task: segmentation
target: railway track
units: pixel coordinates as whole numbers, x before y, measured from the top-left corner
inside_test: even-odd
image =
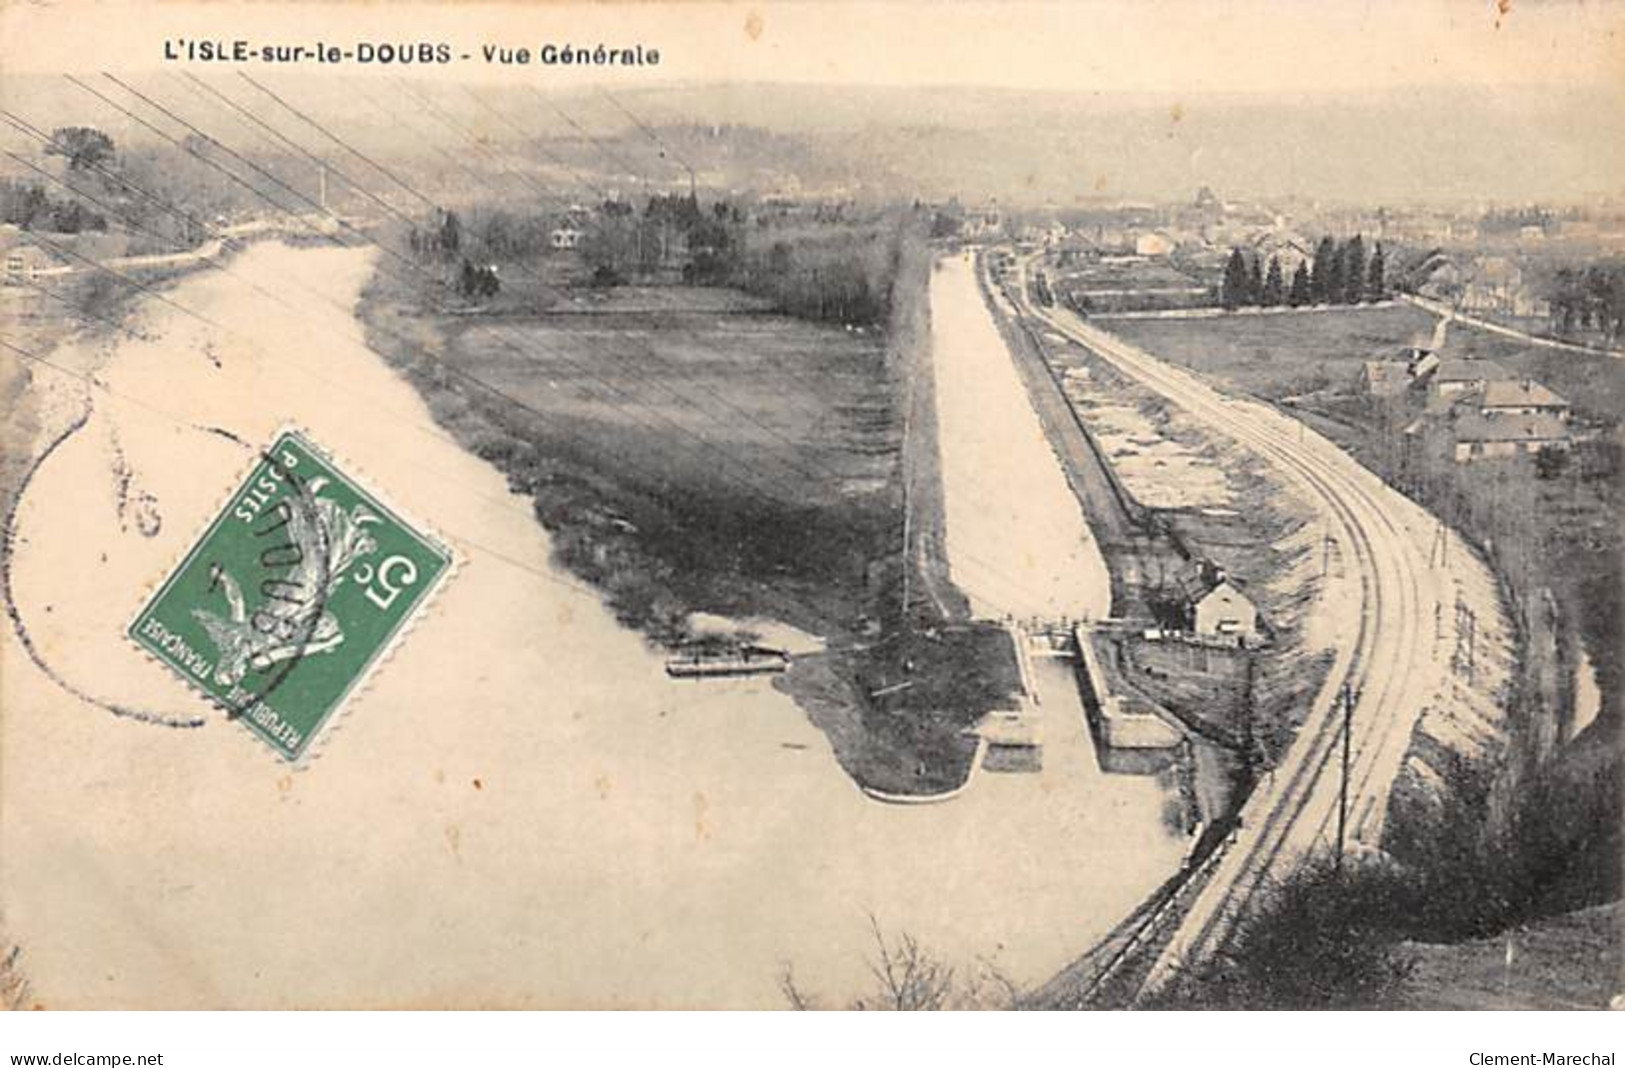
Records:
[[[1173,367],[1063,310],[1037,308],[1023,299],[1023,311],[1111,362],[1115,367],[1263,457],[1320,508],[1358,587],[1358,611],[1341,625],[1332,666],[1282,763],[1257,787],[1240,812],[1240,828],[1148,974],[1143,991],[1159,989],[1180,967],[1207,959],[1225,944],[1259,891],[1287,876],[1311,855],[1334,848],[1339,804],[1342,710],[1338,698],[1346,686],[1353,690],[1348,831],[1349,842],[1375,846],[1380,842],[1388,793],[1401,765],[1417,720],[1449,682],[1448,635],[1427,633],[1444,597],[1445,577],[1430,569],[1419,535],[1432,521],[1422,510],[1321,437],[1263,404],[1227,398],[1190,373]]]

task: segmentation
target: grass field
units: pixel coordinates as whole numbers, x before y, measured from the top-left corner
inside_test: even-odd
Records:
[[[1196,319],[1112,320],[1107,326],[1113,332],[1166,360],[1216,376],[1234,387],[1270,400],[1321,392],[1353,394],[1363,360],[1396,358],[1402,346],[1430,337],[1439,319],[1423,309],[1404,304],[1371,308],[1353,308],[1270,315],[1241,315]],[[1443,356],[1493,359],[1515,375],[1533,377],[1572,401],[1579,415],[1604,424],[1617,424],[1625,412],[1625,362],[1602,354],[1585,354],[1533,346],[1509,337],[1455,322],[1446,332]]]
[[[1320,391],[1339,383],[1351,387],[1364,360],[1390,357],[1416,336],[1431,334],[1436,318],[1431,313],[1406,305],[1340,309],[1268,315],[1239,315],[1197,319],[1115,320],[1106,325],[1115,333],[1164,359],[1214,375],[1247,392],[1270,399]]]
[[[717,314],[716,309],[621,311],[618,304],[573,315],[414,318],[397,313],[385,294],[374,293],[375,343],[397,349],[386,333],[413,329],[438,359],[415,359],[407,370],[427,390],[435,416],[537,499],[538,515],[556,534],[556,550],[569,569],[603,586],[622,621],[666,639],[678,638],[687,611],[770,616],[820,634],[852,626],[853,591],[865,588],[864,561],[880,553],[891,526],[896,431],[889,411],[884,348],[879,338],[773,315]]]

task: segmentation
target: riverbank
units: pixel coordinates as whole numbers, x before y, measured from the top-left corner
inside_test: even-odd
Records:
[[[841,765],[860,785],[892,793],[936,793],[962,782],[976,745],[965,731],[1015,689],[1015,666],[1002,631],[966,620],[961,598],[944,579],[934,417],[929,389],[910,385],[928,361],[927,248],[916,234],[901,230],[886,332],[805,322],[767,311],[755,297],[719,301],[720,290],[675,286],[625,301],[586,294],[528,316],[508,307],[499,315],[437,313],[439,298],[392,272],[375,273],[359,306],[369,342],[424,396],[438,423],[466,448],[499,467],[551,534],[556,562],[603,592],[617,619],[667,649],[689,642],[693,613],[776,619],[825,639],[826,652],[799,658],[779,683],[827,733]]]
[[[218,328],[160,302],[144,302],[134,323],[148,340],[122,336],[101,356],[97,410],[45,463],[21,503],[16,605],[54,672],[86,694],[207,722],[186,731],[116,716],[35,668],[10,632],[0,635],[1,871],[10,972],[47,1008],[779,1007],[786,961],[804,986],[835,1004],[868,990],[872,916],[892,938],[905,931],[958,969],[988,964],[1020,986],[1042,981],[1176,869],[1185,839],[1162,818],[1165,791],[1153,778],[1100,773],[1075,701],[1056,700],[1042,772],[983,776],[949,805],[887,805],[868,800],[834,761],[828,739],[793,702],[761,678],[674,685],[644,638],[618,624],[601,596],[550,562],[552,547],[527,498],[436,426],[424,402],[365,342],[352,310],[374,264],[366,251],[264,245],[241,254],[232,274],[198,273],[165,295]],[[142,596],[179,558],[244,469],[246,449],[210,427],[259,443],[290,419],[454,549],[459,571],[303,769],[291,771],[239,725],[209,718],[208,706],[120,637]],[[121,524],[110,447],[118,441],[132,490],[154,500],[161,528]]]

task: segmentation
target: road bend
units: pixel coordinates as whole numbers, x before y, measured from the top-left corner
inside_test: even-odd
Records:
[[[1358,583],[1357,605],[1338,621],[1333,665],[1280,764],[1260,782],[1242,808],[1239,827],[1147,976],[1143,992],[1158,990],[1177,970],[1205,960],[1223,945],[1259,890],[1284,879],[1313,854],[1335,850],[1341,779],[1344,687],[1353,692],[1347,836],[1351,849],[1379,846],[1389,793],[1420,715],[1448,691],[1455,612],[1442,610],[1451,589],[1448,572],[1430,567],[1426,550],[1438,522],[1313,430],[1264,404],[1225,396],[1187,371],[1169,365],[1063,309],[1038,308],[1027,297],[1026,278],[1031,256],[1017,263],[1018,299],[1024,312],[1107,360],[1117,369],[1259,455],[1321,511],[1350,581]]]

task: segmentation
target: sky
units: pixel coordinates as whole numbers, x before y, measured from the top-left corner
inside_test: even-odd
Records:
[[[626,127],[599,90],[610,90],[653,122],[747,123],[781,131],[827,134],[826,143],[914,182],[930,196],[946,191],[1064,201],[1085,190],[1132,197],[1185,196],[1204,183],[1236,193],[1358,200],[1591,201],[1625,194],[1625,3],[1453,0],[1281,1],[1091,0],[1064,4],[959,2],[689,3],[210,3],[182,0],[143,4],[0,0],[0,102],[43,126],[79,121],[101,125],[126,145],[152,139],[60,75],[77,74],[124,99],[94,74],[113,71],[214,127],[234,127],[181,78],[196,73],[239,99],[257,100],[236,73],[270,83],[373,152],[419,143],[423,117],[397,81],[433,80],[440,106],[490,140],[512,139],[513,123],[497,124],[453,82],[478,87],[531,130],[556,124],[527,90],[532,86],[601,133]],[[168,62],[165,43],[239,40],[265,44],[445,43],[456,60],[441,66]],[[482,47],[539,49],[547,43],[660,49],[659,66],[607,67],[486,63]],[[0,141],[31,147],[26,136],[0,128]],[[396,115],[381,123],[371,97]]]
[[[255,41],[442,41],[477,58],[440,68],[398,68],[396,73],[487,81],[526,79],[559,84],[733,81],[921,86],[945,84],[1097,93],[1271,93],[1426,86],[1579,85],[1625,89],[1625,6],[1619,3],[1452,0],[1197,3],[1186,0],[1087,0],[1077,3],[742,3],[278,4],[25,2],[14,0],[0,8],[0,43],[8,69],[19,72],[137,70],[161,66],[165,40],[246,38]],[[657,47],[663,54],[658,68],[502,67],[477,59],[482,44],[537,48],[547,41]]]

